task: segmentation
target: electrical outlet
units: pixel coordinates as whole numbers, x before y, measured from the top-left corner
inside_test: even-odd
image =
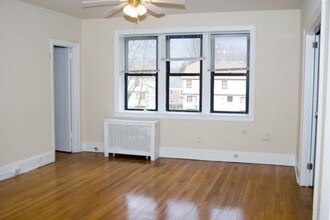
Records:
[[[262,141],[270,141],[270,134],[268,133],[264,134],[262,137]]]
[[[234,154],[234,158],[238,158],[238,154]]]
[[[247,132],[244,128],[242,131],[242,135],[243,133],[244,135],[248,133]]]
[[[98,151],[98,147],[94,147],[95,151]]]
[[[15,172],[15,175],[19,175],[21,173],[21,169],[20,168],[16,168],[14,172]]]

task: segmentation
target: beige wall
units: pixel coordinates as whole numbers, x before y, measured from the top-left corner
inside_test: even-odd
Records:
[[[49,56],[50,50],[50,38],[55,38],[75,41],[79,42],[81,37],[81,21],[75,18],[37,7],[15,0],[0,0],[0,72],[1,76],[0,85],[0,166],[31,157],[40,154],[52,151],[51,118],[51,85],[50,60]]]
[[[320,21],[321,17],[321,0],[303,0],[302,6],[301,9],[301,22],[303,30],[305,30],[305,28],[312,26],[315,20],[315,17],[318,17]]]
[[[297,143],[298,125],[299,70],[300,38],[300,10],[287,10],[283,11],[270,11],[196,14],[192,15],[171,15],[158,19],[149,17],[136,26],[126,21],[122,18],[100,19],[82,20],[82,142],[103,142],[102,119],[112,117],[114,108],[113,86],[114,30],[125,29],[163,28],[232,25],[256,25],[257,46],[256,50],[255,97],[255,122],[236,122],[189,120],[161,120],[161,146],[206,149],[287,154],[295,154]],[[261,141],[263,135],[270,132],[270,142]],[[241,134],[243,129],[247,131],[246,135]]]

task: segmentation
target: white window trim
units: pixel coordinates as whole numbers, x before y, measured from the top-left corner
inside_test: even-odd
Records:
[[[200,27],[168,29],[169,28],[159,29],[123,30],[118,30],[114,32],[114,81],[113,85],[114,91],[114,117],[133,118],[146,118],[169,119],[184,119],[234,121],[254,121],[255,87],[255,81],[256,45],[256,29],[255,25],[250,25],[246,26],[232,26]],[[209,57],[210,53],[209,42],[209,33],[224,32],[236,32],[243,32],[245,31],[250,33],[250,71],[249,78],[250,82],[249,87],[249,114],[210,113],[210,74],[203,74],[202,83],[202,112],[170,112],[166,111],[166,92],[165,83],[158,83],[158,111],[132,111],[124,109],[124,87],[124,79],[121,67],[123,59],[123,52],[121,48],[123,44],[123,36],[132,35],[158,35],[159,51],[158,61],[160,71],[158,73],[158,78],[159,82],[166,82],[165,63],[161,60],[165,59],[165,43],[165,35],[172,34],[190,34],[203,33],[203,56]],[[209,73],[210,59],[206,59],[203,68],[203,73]]]

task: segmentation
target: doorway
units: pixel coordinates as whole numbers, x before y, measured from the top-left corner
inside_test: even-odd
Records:
[[[50,44],[51,70],[52,75],[51,79],[52,95],[52,128],[53,150],[72,153],[71,152],[80,152],[80,122],[79,85],[79,44],[74,42],[51,39]]]
[[[303,86],[302,114],[301,129],[301,145],[300,152],[299,169],[298,173],[300,173],[298,182],[302,186],[314,186],[315,166],[315,159],[318,119],[319,74],[319,63],[320,51],[319,47],[320,43],[320,25],[311,32],[312,33],[306,35],[305,42],[305,60]]]
[[[72,94],[71,90],[72,78],[72,55],[71,48],[65,47],[54,46],[53,56],[54,74],[54,113],[55,135],[55,150],[65,152],[72,152]]]

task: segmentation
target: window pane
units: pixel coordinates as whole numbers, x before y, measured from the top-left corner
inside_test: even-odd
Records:
[[[213,48],[214,52],[213,65],[214,69],[220,69],[215,72],[218,73],[229,72],[236,73],[246,73],[246,69],[248,66],[248,36],[234,36],[218,35],[214,35],[214,44]]]
[[[241,112],[245,112],[246,110],[245,99],[246,101],[246,76],[214,76],[214,84],[213,111],[220,111]],[[223,82],[226,81],[227,87],[225,90],[223,87]]]
[[[222,89],[227,89],[228,85],[228,81],[226,80],[222,80]]]
[[[169,110],[186,111],[199,111],[199,106],[200,106],[199,102],[200,100],[199,96],[200,88],[200,81],[198,76],[170,76],[169,89],[170,90],[169,95]]]
[[[156,77],[154,76],[128,76],[127,79],[127,98],[128,102],[127,105],[128,109],[141,109],[156,110]]]
[[[199,38],[171,38],[170,41],[170,58],[192,58],[201,57],[201,39]]]
[[[143,38],[131,39],[127,38],[128,41],[126,51],[126,67],[125,65],[126,70],[131,71],[152,70],[157,70],[157,41],[155,38],[153,39],[148,38],[144,39]]]
[[[200,67],[200,61],[191,61],[187,60],[185,61],[171,61],[170,64],[170,72],[171,74],[180,73],[199,73],[201,72]]]

